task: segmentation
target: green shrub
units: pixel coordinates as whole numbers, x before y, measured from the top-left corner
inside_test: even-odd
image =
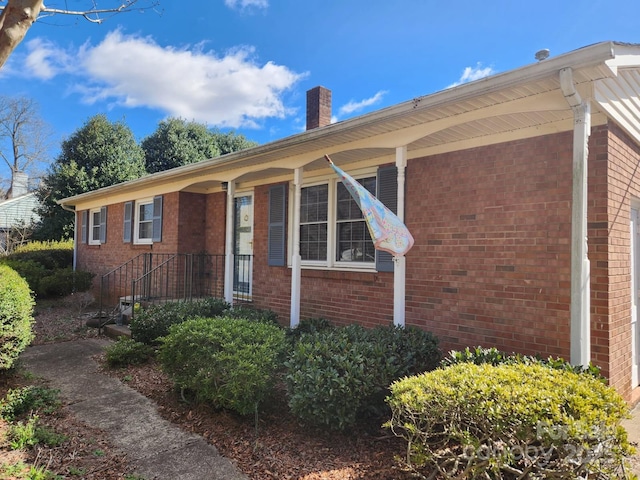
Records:
[[[130,326],[133,339],[146,344],[156,344],[159,338],[167,335],[170,326],[183,322],[190,318],[197,317],[217,317],[229,311],[230,305],[222,299],[212,298],[184,301],[153,305],[142,309],[134,315]]]
[[[273,311],[268,309],[260,309],[244,306],[235,306],[224,313],[228,318],[232,318],[271,323],[279,326],[277,314]]]
[[[47,271],[43,265],[33,260],[16,260],[8,257],[0,262],[1,263],[8,266],[14,270],[27,281],[30,289],[34,292],[38,292],[40,280],[46,275]]]
[[[28,386],[15,389],[10,389],[2,400],[0,400],[0,417],[7,421],[13,421],[16,417],[29,412],[36,411],[48,414],[56,410],[61,404],[59,397],[59,390],[36,386]]]
[[[111,367],[123,367],[127,365],[140,364],[146,363],[153,355],[154,352],[152,347],[143,343],[135,341],[129,338],[120,337],[117,341],[110,345],[106,350],[106,358],[107,364]]]
[[[48,242],[32,241],[15,249],[8,257],[10,260],[27,261],[34,261],[42,265],[45,269],[50,270],[60,269],[72,267],[73,261],[73,240],[66,241],[52,241]]]
[[[392,382],[405,375],[421,372],[435,368],[440,360],[440,353],[437,347],[437,339],[427,332],[416,329],[405,329],[398,327],[380,327],[368,330],[356,325],[351,325],[344,328],[325,330],[301,336],[285,364],[288,370],[285,378],[287,386],[289,406],[294,414],[307,423],[343,430],[357,422],[359,415],[367,412],[379,415],[385,410],[384,399]]]
[[[616,392],[594,377],[565,370],[552,369],[544,365],[519,363],[498,365],[463,363],[401,380],[393,384],[388,402],[392,410],[392,418],[387,424],[394,433],[407,441],[407,462],[418,476],[436,472],[443,478],[569,479],[588,478],[611,479],[623,478],[624,456],[632,452],[620,423],[628,414],[628,407]]]
[[[7,435],[11,450],[20,450],[40,444],[46,445],[50,447],[58,446],[68,439],[65,435],[57,433],[48,427],[38,425],[39,417],[36,415],[30,417],[24,422],[18,422],[9,426]]]
[[[34,301],[27,283],[17,272],[5,265],[0,265],[0,370],[5,370],[11,368],[18,357],[25,349],[33,338],[32,330]]]
[[[506,353],[499,350],[494,347],[488,348],[478,346],[471,349],[468,347],[461,351],[453,350],[449,352],[449,356],[444,358],[440,364],[444,367],[455,365],[460,363],[487,364],[495,365],[504,364],[537,364],[547,366],[551,368],[589,374],[597,378],[602,378],[599,367],[592,364],[586,367],[578,365],[573,365],[569,362],[561,358],[549,357],[545,359],[538,355],[535,356],[516,353]]]
[[[95,274],[85,271],[75,271],[70,267],[67,268],[57,269],[50,274],[40,279],[37,293],[42,296],[49,297],[65,296],[75,292],[80,292],[89,290],[92,285],[92,280]]]
[[[327,319],[323,318],[302,319],[297,326],[288,330],[288,335],[295,341],[299,340],[300,337],[306,334],[314,334],[333,329],[333,327]]]
[[[230,409],[243,415],[253,413],[272,388],[275,375],[281,366],[281,360],[287,344],[284,330],[268,323],[226,318],[201,318],[192,319],[172,326],[168,335],[163,338],[159,351],[159,358],[164,370],[169,374],[178,387],[192,391],[195,395],[197,400],[210,402],[217,407]]]

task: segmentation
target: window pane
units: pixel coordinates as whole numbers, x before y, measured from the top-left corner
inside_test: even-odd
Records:
[[[153,219],[153,205],[152,203],[149,203],[145,204],[140,204],[139,207],[139,211],[138,220],[141,222],[148,221]]]
[[[302,188],[301,192],[300,227],[300,253],[302,260],[323,261],[327,261],[327,229],[328,207],[328,184]]]
[[[92,226],[91,233],[91,240],[95,241],[99,241],[100,239],[100,212],[98,211],[96,212],[91,213]]]
[[[153,226],[151,221],[147,221],[145,222],[140,222],[139,225],[139,233],[138,237],[141,239],[147,239],[152,238],[152,226]]]
[[[337,220],[351,220],[363,218],[361,211],[357,204],[342,182],[339,182],[337,186]],[[374,195],[376,194],[376,177],[370,177],[357,180],[368,191]]]
[[[310,260],[321,261],[326,260],[327,244],[327,228],[326,224],[309,224],[300,226],[300,252],[302,260]]]
[[[342,261],[373,262],[375,259],[375,249],[365,222],[361,219],[360,221],[342,222],[337,225],[337,246],[336,261]]]
[[[137,205],[138,214],[136,218],[137,228],[137,240],[149,240],[153,238],[153,202],[148,203],[142,203]]]

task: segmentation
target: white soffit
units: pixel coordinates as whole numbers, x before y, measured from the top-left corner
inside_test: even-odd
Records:
[[[594,98],[611,119],[617,123],[640,144],[640,68],[626,68],[624,69],[618,69],[617,77],[604,79],[595,82],[594,89]]]

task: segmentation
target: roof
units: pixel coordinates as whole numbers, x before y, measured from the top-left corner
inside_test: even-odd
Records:
[[[24,195],[3,201],[0,201],[0,230],[7,229],[22,224],[28,225],[40,218],[36,213],[35,210],[40,204],[34,193],[29,193]]]
[[[592,125],[604,124],[611,118],[640,143],[640,45],[615,42],[602,42],[513,70],[414,99],[361,116],[308,131],[246,150],[161,172],[134,180],[61,200],[61,205],[88,208],[153,194],[183,191],[207,193],[220,190],[222,182],[234,181],[247,185],[289,179],[294,168],[304,167],[305,177],[327,168],[323,156],[329,153],[336,164],[350,168],[394,162],[397,147],[406,146],[408,159],[512,140],[571,130],[573,126],[573,113],[561,90],[559,71],[570,67],[577,91],[584,98],[591,99]]]

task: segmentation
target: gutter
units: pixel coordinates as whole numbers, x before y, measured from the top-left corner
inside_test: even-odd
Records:
[[[588,366],[591,359],[591,348],[590,335],[591,331],[590,312],[590,262],[588,256],[587,221],[587,203],[588,143],[591,127],[591,117],[589,101],[581,98],[575,87],[572,68],[563,68],[560,72],[560,79],[561,89],[566,100],[574,114],[573,159],[572,214],[571,243],[571,291],[570,314],[570,364]]]
[[[75,273],[77,265],[77,244],[78,246],[77,237],[77,217],[76,213],[75,208],[71,208],[63,204],[58,202],[59,205],[66,211],[74,213],[74,233],[73,256],[73,270]]]
[[[601,42],[539,62],[451,88],[419,97],[357,117],[300,133],[295,135],[237,152],[145,176],[137,179],[59,200],[58,203],[73,204],[98,195],[103,195],[128,189],[134,191],[177,176],[186,176],[205,171],[209,168],[221,168],[233,169],[236,163],[249,160],[259,163],[264,155],[280,152],[282,157],[288,156],[287,150],[330,137],[339,133],[346,133],[404,116],[418,110],[425,110],[473,98],[479,95],[496,91],[518,85],[525,81],[533,81],[553,75],[569,63],[575,70],[601,64],[615,58],[615,42]]]

